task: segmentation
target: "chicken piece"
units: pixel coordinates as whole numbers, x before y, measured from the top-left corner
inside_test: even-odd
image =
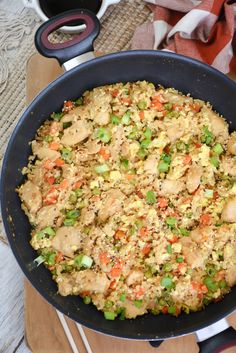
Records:
[[[188,281],[182,281],[177,283],[175,289],[171,292],[171,296],[174,302],[179,303],[184,302],[185,304],[186,305],[194,310],[195,308],[199,306],[200,302],[200,299],[196,292],[194,293],[192,286],[192,284]]]
[[[224,248],[224,260],[234,260],[235,258],[236,252],[236,248],[235,244],[229,243],[227,243]]]
[[[186,178],[186,186],[189,193],[191,193],[195,191],[198,187],[200,185],[202,173],[203,173],[203,169],[202,167],[197,165],[198,164],[193,164],[189,169]]]
[[[55,223],[58,217],[60,217],[61,214],[59,210],[56,205],[47,205],[49,206],[44,206],[38,211],[36,219],[36,224],[40,227],[38,228],[42,229],[48,226],[53,226]]]
[[[66,114],[61,118],[60,122],[65,123],[70,122],[74,122],[78,120],[78,117],[79,115],[75,113],[74,109],[72,110]]]
[[[77,171],[77,167],[75,165],[71,164],[64,164],[62,167],[62,174],[63,178],[70,179],[76,176]]]
[[[148,174],[157,174],[158,170],[157,169],[158,164],[158,160],[157,156],[153,155],[149,155],[147,159],[145,160],[144,165],[144,169],[147,173]]]
[[[30,181],[28,181],[20,187],[19,192],[20,198],[27,208],[29,212],[34,214],[38,211],[42,204],[42,196],[39,187],[32,182]]]
[[[144,314],[147,310],[146,311],[146,307],[143,303],[142,306],[139,308],[137,308],[132,301],[128,300],[124,300],[126,301],[121,305],[125,308],[125,316],[130,319],[133,319]]]
[[[217,137],[221,137],[222,142],[224,142],[228,137],[228,126],[225,120],[218,115],[213,111],[205,106],[202,108],[202,112],[203,116],[205,116],[209,119],[211,127],[210,129],[216,138]]]
[[[227,148],[228,152],[234,155],[236,155],[236,133],[232,133],[229,139],[227,144]]]
[[[114,160],[118,159],[121,151],[121,148],[125,138],[124,131],[124,129],[122,125],[118,125],[115,130],[113,128],[113,134],[112,141],[110,145],[110,150],[112,159]]]
[[[88,269],[87,270],[81,271],[76,274],[76,281],[77,285],[79,288],[79,292],[83,292],[85,291],[99,293],[105,293],[108,289],[110,284],[110,280],[108,278],[105,273],[97,273],[92,270]]]
[[[223,156],[222,161],[220,166],[225,174],[228,174],[235,177],[236,175],[236,160],[234,158],[227,156],[229,157],[224,157]]]
[[[138,270],[132,270],[128,276],[126,280],[126,284],[129,286],[134,285],[132,284],[137,284],[142,282],[144,276],[142,271]]]
[[[73,294],[73,285],[71,275],[63,274],[63,275],[61,274],[57,281],[58,285],[58,291],[60,295],[65,296],[72,294]]]
[[[60,153],[57,151],[56,151],[44,146],[42,146],[38,143],[35,141],[33,141],[32,144],[32,150],[33,152],[40,160],[45,159],[49,159],[54,160],[60,157]]]
[[[161,185],[160,195],[164,196],[167,195],[176,195],[180,193],[180,192],[184,190],[185,186],[184,182],[181,180],[174,180],[164,179]]]
[[[82,236],[78,228],[74,227],[67,226],[63,226],[57,230],[51,244],[54,249],[61,252],[64,255],[68,257],[72,257],[74,256],[74,252],[80,248],[81,246],[82,240]]]
[[[28,175],[29,179],[36,185],[40,186],[45,182],[44,178],[45,170],[40,166],[42,165],[35,165],[32,170],[32,173]]]
[[[172,143],[181,138],[184,134],[184,130],[182,126],[180,126],[179,122],[176,122],[167,127],[166,131],[167,135],[169,138],[171,143]]]
[[[203,269],[205,260],[207,257],[199,248],[197,251],[196,244],[196,243],[192,241],[192,239],[185,237],[184,237],[179,240],[182,245],[182,251],[185,258],[186,263],[192,267],[190,268],[195,268],[202,267]]]
[[[236,265],[231,265],[230,267],[226,269],[226,278],[225,276],[226,282],[227,282],[229,286],[234,286],[236,283]]]
[[[105,200],[99,211],[98,215],[98,219],[102,222],[105,222],[108,218],[116,213],[121,211],[122,207],[122,202],[124,198],[124,195],[120,190],[116,189],[112,189],[108,191],[107,190]]]
[[[92,210],[87,208],[83,208],[81,212],[80,220],[81,224],[85,225],[85,226],[90,224],[93,223],[93,222],[95,218],[95,212]]]
[[[95,154],[99,152],[100,151],[101,145],[99,145],[98,141],[94,140],[90,140],[86,142],[85,146],[87,150],[88,154]]]
[[[93,118],[94,122],[99,125],[107,125],[110,121],[110,117],[111,108],[109,107],[110,109],[106,109],[109,108],[106,106],[101,110],[99,110],[94,113]]]
[[[91,133],[91,130],[89,125],[84,120],[81,120],[74,122],[71,126],[64,130],[64,131],[63,135],[61,139],[61,143],[70,146],[72,146],[81,142],[87,138]]]
[[[195,242],[198,243],[202,243],[206,241],[208,241],[209,237],[212,235],[212,231],[210,227],[206,227],[202,226],[204,227],[198,227],[192,230],[190,234],[190,238]]]
[[[235,223],[236,221],[236,197],[232,197],[227,200],[224,206],[222,211],[221,218],[223,221],[231,223]]]

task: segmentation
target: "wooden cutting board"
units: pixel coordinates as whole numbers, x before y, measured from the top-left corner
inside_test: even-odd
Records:
[[[25,336],[29,347],[33,353],[72,353],[70,345],[54,308],[44,300],[41,296],[30,284],[26,279],[25,282]],[[152,348],[149,343],[144,341],[133,341],[114,338],[93,331],[83,327],[93,353],[123,353],[127,352],[132,353],[197,353],[199,349],[196,343],[194,334],[169,340],[163,342],[159,348]],[[58,64],[56,60],[45,58],[38,54],[34,54],[29,60],[27,64],[27,82],[26,86],[27,94],[27,104],[32,100],[37,93],[41,90],[50,82],[63,73],[63,71]],[[81,338],[76,325],[72,320],[66,318],[67,323],[80,353],[86,353],[86,349]],[[231,320],[236,328],[236,315]]]

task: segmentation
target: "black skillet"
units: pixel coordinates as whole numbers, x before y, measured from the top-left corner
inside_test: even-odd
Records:
[[[178,318],[163,314],[156,316],[150,314],[131,320],[119,321],[107,321],[99,311],[93,305],[85,305],[79,297],[75,296],[63,297],[57,294],[57,287],[51,276],[50,272],[42,265],[32,271],[31,264],[37,255],[30,245],[30,225],[27,218],[21,208],[20,201],[15,191],[16,187],[21,184],[24,178],[21,173],[22,168],[27,165],[27,161],[31,151],[28,142],[34,138],[37,129],[53,111],[59,111],[64,101],[77,98],[85,91],[101,85],[119,82],[145,80],[168,87],[174,87],[184,93],[189,93],[194,97],[211,102],[214,108],[224,116],[230,124],[230,128],[236,130],[236,86],[234,82],[215,69],[198,61],[182,56],[167,52],[147,51],[127,51],[107,55],[87,61],[65,73],[45,88],[32,102],[25,111],[14,130],[5,153],[2,170],[0,195],[3,220],[7,236],[13,252],[22,270],[30,282],[47,301],[60,311],[74,320],[88,327],[106,334],[126,338],[148,340],[160,340],[190,333],[209,325],[226,316],[236,309],[236,286],[222,301],[210,304],[205,310],[187,315],[182,313]],[[95,15],[85,10],[76,10],[59,15],[43,24],[36,33],[35,42],[37,49],[45,56],[57,58],[61,65],[67,61],[67,67],[73,64],[72,58],[82,55],[82,60],[86,59],[86,53],[93,51],[93,42],[99,33],[100,25]],[[86,32],[69,42],[61,44],[51,44],[47,38],[50,33],[64,25],[72,24],[76,20],[80,20],[86,24]]]

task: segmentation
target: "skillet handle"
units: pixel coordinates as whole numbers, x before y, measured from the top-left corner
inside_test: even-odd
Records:
[[[41,55],[51,58],[56,58],[60,64],[64,66],[66,70],[70,69],[82,62],[93,58],[94,56],[92,52],[94,52],[93,43],[100,31],[100,23],[95,14],[90,11],[82,9],[78,9],[74,10],[70,10],[51,18],[39,27],[35,35],[35,46]],[[68,41],[63,43],[52,43],[49,41],[48,37],[52,32],[65,25],[70,25],[77,21],[81,21],[85,26],[85,30]],[[78,57],[81,56],[81,60],[76,63],[74,63],[73,59]]]

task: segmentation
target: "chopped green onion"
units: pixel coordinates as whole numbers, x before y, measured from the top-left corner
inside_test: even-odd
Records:
[[[177,219],[174,217],[166,217],[166,219],[165,220],[167,225],[171,228],[175,227],[176,223],[177,223]]]
[[[219,161],[218,157],[214,156],[213,156],[211,157],[210,158],[211,164],[216,168],[220,167],[219,166]]]
[[[178,141],[176,144],[176,149],[179,151],[184,151],[186,148],[186,144],[182,141]]]
[[[130,111],[127,111],[123,116],[121,120],[122,124],[127,125],[129,125],[130,121],[130,117],[131,113]]]
[[[150,190],[148,192],[147,190],[146,197],[146,202],[149,204],[153,204],[157,202],[156,196],[155,192],[154,192]]]
[[[143,303],[143,301],[141,300],[135,300],[133,301],[134,305],[138,308],[142,308],[141,307]]]
[[[105,319],[108,320],[115,320],[115,319],[117,315],[115,312],[113,312],[105,311],[104,314]]]
[[[51,142],[53,139],[53,137],[49,135],[47,135],[44,137],[44,141],[49,142]]]
[[[66,161],[70,161],[71,157],[72,157],[72,153],[69,149],[65,148],[62,148],[61,151],[61,155],[62,159],[64,159]]]
[[[138,126],[134,126],[132,129],[131,133],[128,135],[128,138],[134,140],[138,140],[140,136],[140,132],[138,128],[136,127]]]
[[[79,254],[81,255],[77,255],[74,259],[74,263],[78,266],[81,266],[81,261],[84,255],[83,254]]]
[[[98,187],[94,187],[92,190],[92,194],[95,195],[100,195],[101,193],[101,191]]]
[[[146,148],[150,145],[151,141],[150,139],[145,139],[140,142],[141,148],[145,149]]]
[[[181,235],[185,236],[189,236],[190,232],[191,231],[189,231],[185,228],[179,228],[179,231]]]
[[[119,319],[121,320],[125,320],[125,316],[126,310],[125,308],[121,308],[120,313],[119,311],[120,316]]]
[[[66,129],[72,125],[72,122],[64,122],[63,125],[63,129]]]
[[[168,244],[166,248],[168,254],[172,254],[172,245],[170,244]]]
[[[60,121],[63,115],[63,113],[54,113],[56,112],[52,113],[50,117],[54,120],[56,121]]]
[[[159,172],[164,173],[168,171],[169,167],[169,163],[162,161],[160,161],[158,165],[158,168]]]
[[[79,217],[80,213],[80,211],[76,209],[74,210],[68,211],[66,214],[66,218],[73,219],[77,219]]]
[[[82,259],[81,260],[81,266],[83,267],[90,268],[92,266],[93,260],[92,258],[86,255],[83,255]]]
[[[75,193],[78,198],[82,196],[83,194],[83,190],[81,188],[77,188],[75,191]]]
[[[141,111],[142,110],[146,109],[147,105],[147,103],[143,100],[142,100],[138,102],[138,107]]]
[[[98,128],[96,132],[96,138],[97,138],[102,141],[102,142],[107,143],[111,140],[111,131],[105,128]]]
[[[173,286],[173,282],[171,278],[169,277],[164,277],[161,279],[161,283],[160,283],[162,287],[164,287],[168,289],[171,289]]]
[[[174,315],[176,311],[176,307],[174,306],[169,306],[168,309],[168,313],[173,315],[173,313]]]
[[[177,263],[181,263],[185,261],[184,260],[183,257],[177,257],[176,260]]]
[[[78,106],[79,106],[83,105],[83,97],[78,98],[75,102],[75,105]]]
[[[167,163],[170,164],[171,162],[171,155],[168,154],[164,152],[163,154],[162,152],[161,159],[162,160]]]
[[[117,116],[113,114],[111,114],[111,123],[114,125],[119,125],[121,121],[121,119]]]
[[[45,259],[44,256],[40,255],[36,258],[35,258],[33,262],[36,263],[37,267],[42,263],[46,260]]]
[[[120,300],[120,301],[124,302],[126,298],[126,294],[124,292],[122,295],[121,293]]]
[[[138,156],[143,159],[144,158],[146,157],[147,153],[147,151],[143,148],[141,147],[138,152]]]
[[[66,226],[73,226],[75,224],[76,220],[77,219],[64,219],[63,225],[64,224]]]
[[[77,197],[75,193],[74,192],[70,194],[69,198],[69,202],[73,204],[75,204],[77,201]]]
[[[165,115],[169,118],[178,118],[180,115],[181,114],[177,111],[171,111],[167,113],[169,114]]]
[[[164,108],[167,110],[171,110],[173,106],[172,103],[166,103],[165,105],[164,103]]]
[[[149,139],[150,140],[152,136],[152,132],[150,128],[146,128],[144,132],[144,137],[145,135],[146,139]]]
[[[203,129],[203,135],[201,137],[201,142],[206,143],[204,144],[210,145],[212,143],[214,139],[214,134],[213,136],[212,132],[210,132],[207,126],[204,126]]]
[[[204,283],[207,287],[209,291],[213,292],[217,290],[218,288],[218,286],[216,282],[210,277],[206,277],[203,282],[204,282]]]
[[[227,284],[225,280],[223,279],[218,282],[218,286],[222,289],[226,288],[227,286]]]
[[[120,163],[121,163],[121,165],[124,169],[128,169],[129,165],[129,160],[125,159],[122,159]]]
[[[53,266],[55,264],[56,254],[57,253],[49,253],[47,257],[47,261],[46,262],[51,266]]]
[[[207,276],[214,277],[216,273],[216,272],[215,268],[210,266],[211,267],[207,267],[206,269],[206,273],[209,275]]]
[[[37,239],[42,239],[46,236],[44,235],[49,235],[49,237],[51,237],[55,235],[55,232],[51,227],[47,227],[45,228],[39,232],[38,232],[36,236],[37,236]]]
[[[83,302],[87,305],[91,303],[91,297],[87,296],[86,295],[83,299]]]
[[[167,264],[164,264],[163,268],[164,272],[170,272],[172,269],[172,265],[169,263],[165,263]]]
[[[204,194],[206,198],[212,198],[213,196],[213,190],[211,189],[205,189],[205,190]]]
[[[105,173],[109,171],[109,166],[106,164],[102,164],[104,165],[99,165],[95,167],[95,172],[98,173]]]
[[[216,143],[213,147],[212,149],[214,153],[218,155],[222,154],[224,150],[221,144],[220,143]]]

